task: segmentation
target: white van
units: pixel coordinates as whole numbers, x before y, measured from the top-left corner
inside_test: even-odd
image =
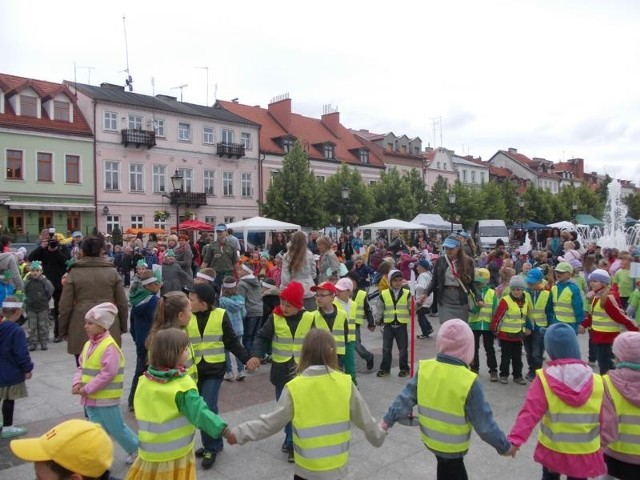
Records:
[[[509,235],[508,230],[504,221],[496,219],[489,219],[487,220],[480,220],[475,223],[472,233],[473,238],[478,248],[482,250],[488,250],[494,248],[498,239],[502,239],[505,245],[509,245]]]

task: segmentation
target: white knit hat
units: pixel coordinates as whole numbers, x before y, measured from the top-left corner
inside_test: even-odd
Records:
[[[101,326],[106,330],[108,330],[115,320],[115,316],[118,314],[118,310],[116,306],[108,301],[95,306],[86,313],[85,320]]]

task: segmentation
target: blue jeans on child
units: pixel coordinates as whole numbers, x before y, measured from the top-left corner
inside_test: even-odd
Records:
[[[243,344],[246,349],[250,352],[253,346],[255,336],[260,326],[263,317],[257,316],[248,316],[243,320],[244,334],[241,339]]]
[[[226,371],[228,373],[232,372],[232,368],[231,355],[228,350],[225,349],[225,353]],[[237,371],[240,372],[245,368],[242,362],[238,358],[234,356],[236,359],[237,367]],[[243,336],[241,335],[236,335],[237,340],[238,338],[239,343],[242,343]]]
[[[218,415],[218,398],[220,387],[224,379],[214,378],[199,378],[198,383],[198,390],[203,398],[209,409]],[[206,450],[213,453],[218,453],[223,450],[223,443],[222,438],[215,439],[208,435],[205,431],[201,431],[201,439],[203,447]]]
[[[101,425],[110,436],[124,449],[127,454],[137,452],[138,446],[138,440],[137,436],[128,426],[124,421],[120,407],[120,405],[114,405],[112,406],[103,406],[85,407],[85,411],[89,421]]]
[[[292,425],[290,421],[285,427],[284,432],[285,430],[285,441],[289,449],[293,449]],[[280,399],[284,386],[277,386],[276,384],[275,389],[276,402]]]

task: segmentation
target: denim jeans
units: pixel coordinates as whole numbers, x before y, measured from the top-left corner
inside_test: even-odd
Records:
[[[290,421],[285,427],[284,431],[285,433],[285,441],[289,449],[293,449],[292,425]],[[276,402],[280,399],[284,386],[277,386],[276,384],[275,389]]]
[[[382,360],[380,368],[381,371],[389,372],[391,368],[392,358],[393,341],[395,339],[399,352],[399,364],[400,370],[409,372],[408,357],[408,339],[407,324],[401,324],[393,325],[391,324],[385,324],[383,328],[383,345]]]
[[[85,411],[89,421],[101,425],[110,436],[129,454],[136,452],[138,448],[138,440],[137,436],[128,426],[124,421],[119,405],[113,405],[113,406],[85,407]]]
[[[373,358],[373,354],[367,350],[365,346],[361,342],[361,325],[356,324],[356,337],[355,350],[359,356],[363,359],[368,361]]]
[[[433,328],[428,318],[428,308],[420,308],[416,310],[417,316],[417,320],[421,330],[421,334],[425,336],[429,335],[433,332]]]
[[[218,415],[218,397],[220,388],[223,381],[222,379],[214,378],[200,378],[198,381],[198,389],[209,409]],[[204,431],[201,431],[201,437],[203,448],[208,451],[214,453],[219,453],[223,448],[223,443],[222,438],[214,439]]]
[[[256,335],[261,323],[262,317],[258,316],[248,316],[243,320],[244,334],[242,340],[242,342],[247,351],[251,352],[253,346],[255,335]]]
[[[232,372],[232,366],[231,355],[228,350],[225,349],[225,355],[226,371],[227,373]],[[243,364],[240,360],[240,359],[234,356],[236,358],[237,370],[239,372],[241,372],[245,368]],[[242,343],[242,336],[238,335],[236,336],[239,342]]]
[[[544,351],[544,332],[538,329],[532,331],[531,335],[525,336],[523,340],[523,344],[525,349],[528,368],[528,375],[532,376],[535,375],[535,371],[542,368]]]
[[[145,349],[143,354],[137,352],[136,365],[134,375],[132,381],[130,392],[128,399],[128,406],[133,406],[134,399],[139,379],[139,378],[144,372],[146,368],[147,351]]]
[[[595,344],[597,362],[601,375],[605,374],[610,370],[614,368],[614,355],[612,351],[612,344]]]

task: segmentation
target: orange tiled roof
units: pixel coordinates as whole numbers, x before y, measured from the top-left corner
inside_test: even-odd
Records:
[[[6,127],[46,132],[85,136],[92,136],[93,134],[89,125],[77,105],[75,97],[66,85],[45,81],[31,79],[0,73],[0,87],[5,95],[5,107],[4,114],[0,114],[0,125]],[[40,118],[16,115],[9,101],[10,97],[21,92],[26,88],[32,88],[41,98],[42,102],[52,98],[62,93],[68,97],[73,109],[73,122],[50,119],[43,106]]]

